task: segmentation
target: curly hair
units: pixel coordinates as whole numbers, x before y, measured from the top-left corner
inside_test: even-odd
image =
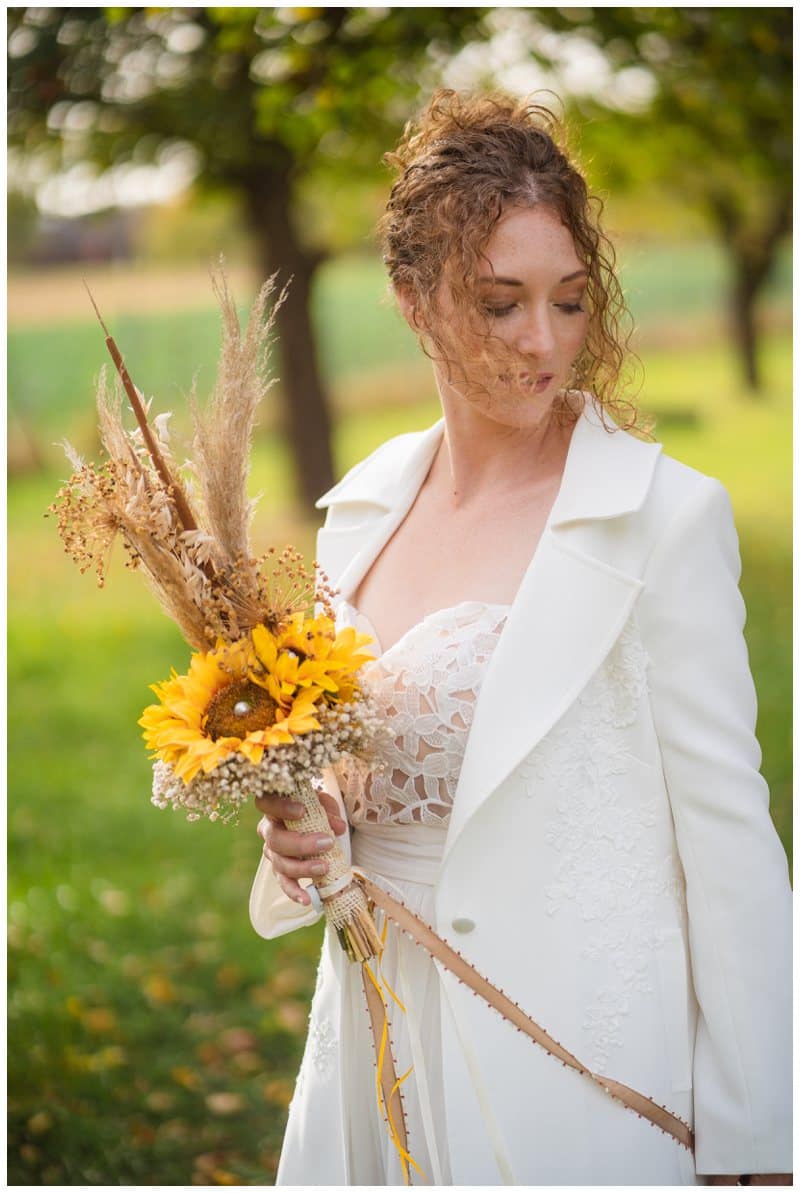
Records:
[[[620,396],[629,379],[622,371],[635,358],[628,348],[632,323],[615,270],[615,250],[601,227],[602,199],[589,193],[584,177],[566,151],[564,127],[548,107],[495,92],[472,94],[439,88],[415,122],[407,123],[397,149],[384,155],[384,162],[398,172],[378,228],[385,265],[395,290],[406,288],[412,291],[422,327],[437,353],[433,358],[466,376],[468,362],[490,359],[491,323],[486,315],[481,326],[476,294],[483,252],[498,221],[509,209],[543,204],[554,210],[571,234],[577,254],[587,272],[588,325],[585,343],[573,367],[572,384],[590,389],[603,413],[607,410],[622,428],[647,434],[634,403]],[[446,278],[456,313],[456,326],[444,327],[437,308],[437,291]],[[553,408],[563,419],[575,418],[574,388],[561,390]],[[457,359],[451,354],[457,342]]]

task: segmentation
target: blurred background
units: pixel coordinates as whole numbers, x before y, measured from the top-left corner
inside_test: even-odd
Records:
[[[208,271],[222,253],[244,317],[259,284],[274,271],[294,282],[279,321],[279,383],[265,404],[253,456],[252,492],[263,491],[255,528],[256,546],[291,542],[312,557],[318,517],[312,501],[350,465],[392,434],[428,426],[440,415],[430,367],[391,304],[372,230],[391,186],[381,157],[437,85],[557,94],[591,185],[604,199],[643,367],[639,400],[669,453],[723,481],[733,499],[741,545],[748,645],[759,698],[759,732],[775,824],[790,850],[791,30],[791,8],[9,8],[8,12],[9,880],[9,1183],[14,1184],[270,1184],[302,1048],[320,938],[317,927],[267,944],[249,926],[246,901],[260,851],[255,812],[236,828],[189,823],[149,805],[150,769],[136,723],[154,682],[189,659],[185,644],[117,554],[103,594],[66,559],[46,508],[70,470],[58,445],[64,438],[97,460],[93,387],[106,350],[81,281],[85,277],[139,387],[184,427],[184,398],[195,376],[202,396],[212,385],[221,332]]]

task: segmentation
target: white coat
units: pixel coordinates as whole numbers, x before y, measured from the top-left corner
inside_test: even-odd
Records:
[[[745,609],[738,587],[740,560],[730,501],[723,485],[622,431],[608,432],[589,403],[573,433],[560,491],[484,676],[457,788],[436,895],[436,930],[580,1060],[664,1104],[695,1129],[695,1156],[538,1048],[443,970],[442,1026],[445,1097],[454,1184],[693,1184],[698,1173],[791,1172],[791,895],[786,857],[771,820],[755,727],[756,700],[743,633]],[[411,507],[444,433],[442,418],[428,430],[393,437],[355,467],[316,504],[329,512],[318,538],[317,559],[347,599]],[[340,1093],[335,972],[350,963],[328,933],[312,1015],[309,1048],[319,1045],[320,1022],[331,1026],[324,1077],[291,1106],[287,1137],[307,1139],[303,1174],[279,1173],[281,1183],[347,1184],[346,1114]],[[316,914],[284,897],[268,863],[262,860],[250,900],[255,931],[268,939],[315,920]]]

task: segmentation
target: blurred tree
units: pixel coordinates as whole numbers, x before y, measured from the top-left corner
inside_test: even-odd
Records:
[[[704,207],[725,248],[731,266],[730,315],[747,387],[756,392],[760,383],[757,352],[756,300],[775,262],[782,239],[791,231],[792,177],[792,8],[750,8],[597,7],[532,9],[537,23],[560,33],[580,34],[598,44],[616,70],[645,67],[657,84],[652,102],[634,112],[620,112],[594,102],[580,105],[583,116],[596,115],[582,133],[583,147],[607,165],[606,179],[613,186],[655,181]]]
[[[54,171],[89,159],[104,169],[124,163],[163,162],[193,146],[204,186],[237,193],[259,247],[261,271],[294,279],[278,320],[287,427],[295,455],[300,494],[308,505],[333,482],[329,409],[317,361],[309,312],[311,280],[325,255],[318,236],[297,217],[296,194],[318,170],[346,175],[376,171],[382,152],[392,143],[424,92],[436,84],[439,66],[453,48],[486,35],[482,18],[491,10],[476,8],[222,8],[9,8],[8,143],[29,162]]]
[[[40,216],[35,201],[10,189],[7,195],[7,240],[9,265],[13,266],[26,260],[36,242],[39,231]]]

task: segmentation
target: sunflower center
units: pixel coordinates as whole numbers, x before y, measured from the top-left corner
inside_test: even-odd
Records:
[[[205,732],[213,740],[223,737],[234,737],[245,738],[249,733],[265,728],[274,723],[278,706],[266,690],[249,680],[236,680],[221,689],[213,696],[206,709]]]

